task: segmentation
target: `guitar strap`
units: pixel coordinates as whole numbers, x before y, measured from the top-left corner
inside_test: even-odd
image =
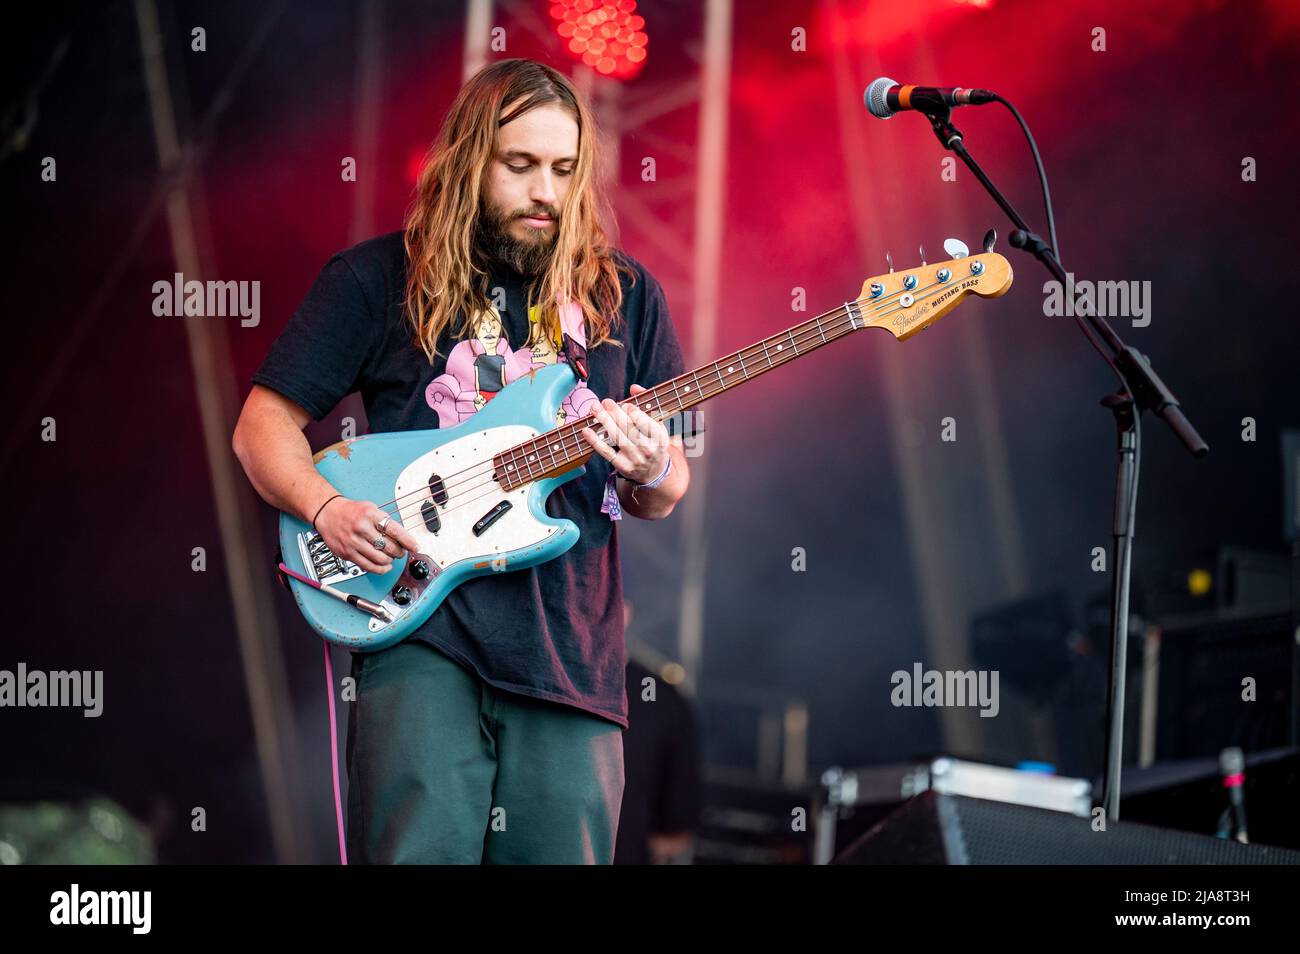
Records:
[[[570,365],[581,382],[587,381],[589,377],[586,343],[587,339],[585,318],[581,306],[572,302],[565,304],[557,295],[557,305],[561,319],[562,339],[561,354]]]
[[[565,359],[574,369],[580,381],[586,381],[589,377],[587,365],[587,354],[586,349],[565,332],[563,339],[562,353]]]
[[[586,343],[587,339],[585,317],[581,307],[575,303],[563,304],[557,296],[557,304],[561,318],[562,334],[561,356],[574,370],[581,384],[589,379]],[[600,511],[608,515],[611,521],[621,520],[623,515],[617,492],[617,472],[611,469],[604,488]]]

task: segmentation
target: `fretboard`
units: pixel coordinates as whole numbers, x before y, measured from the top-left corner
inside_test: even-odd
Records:
[[[620,402],[620,406],[636,405],[657,421],[662,422],[698,404],[825,345],[863,326],[863,319],[856,303],[848,302],[843,306],[815,317],[700,368],[685,373]],[[508,490],[547,476],[564,472],[584,462],[594,451],[580,432],[589,425],[602,438],[606,437],[604,427],[590,415],[565,424],[496,455],[494,462],[497,479]]]

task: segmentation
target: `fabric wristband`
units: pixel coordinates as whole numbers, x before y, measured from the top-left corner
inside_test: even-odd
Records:
[[[622,520],[622,511],[617,492],[616,482],[620,474],[612,469],[605,486],[601,512],[607,514],[611,520]],[[653,489],[661,484],[671,472],[672,466],[672,457],[670,452],[667,463],[662,473],[652,481],[644,484],[638,484],[634,482],[634,490],[639,489]]]
[[[611,521],[622,519],[622,512],[620,503],[617,495],[616,482],[618,475],[617,471],[611,470],[605,486],[602,505],[600,509],[602,513],[607,513]]]
[[[670,452],[666,465],[662,473],[652,481],[644,484],[635,484],[635,489],[653,489],[660,485],[667,477],[671,471],[672,467],[672,457]]]

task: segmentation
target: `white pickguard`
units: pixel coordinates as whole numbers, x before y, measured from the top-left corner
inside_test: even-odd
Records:
[[[494,455],[539,435],[537,431],[525,425],[506,425],[479,431],[443,445],[413,460],[399,475],[394,490],[394,499],[402,502],[402,525],[420,542],[420,550],[432,557],[442,569],[467,558],[487,559],[532,545],[556,531],[535,519],[528,508],[528,496],[534,486],[531,482],[507,493],[492,477]],[[419,513],[419,505],[432,498],[428,481],[435,472],[442,477],[447,493],[446,506],[438,506],[441,527],[436,534],[427,530]],[[480,536],[473,534],[473,525],[504,499],[513,505]]]

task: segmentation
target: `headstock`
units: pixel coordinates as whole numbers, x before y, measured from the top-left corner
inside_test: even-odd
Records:
[[[856,304],[865,326],[885,328],[901,341],[924,329],[951,310],[969,294],[990,298],[1002,296],[1014,282],[1011,264],[999,253],[987,251],[976,254],[887,273],[867,279]]]

